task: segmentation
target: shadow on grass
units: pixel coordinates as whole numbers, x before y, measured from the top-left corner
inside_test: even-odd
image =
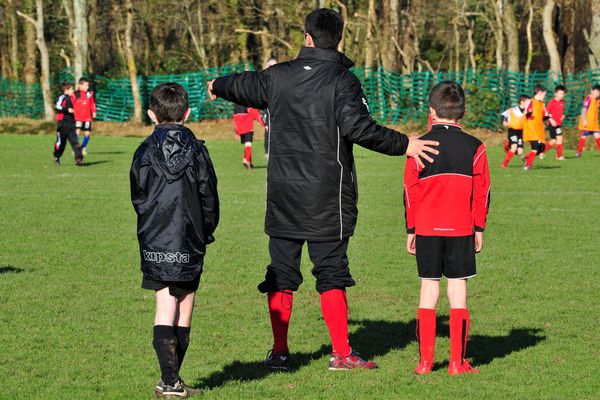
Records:
[[[0,269],[0,275],[4,274],[13,273],[20,273],[25,271],[24,269],[8,265],[9,266],[1,266]]]
[[[365,358],[383,356],[393,349],[400,349],[405,347],[411,342],[415,340],[415,320],[408,322],[396,321],[371,320],[349,320],[350,327],[359,326],[355,332],[350,334],[350,338],[353,348],[357,349]],[[197,387],[207,389],[218,388],[232,381],[243,382],[261,379],[272,373],[285,373],[271,371],[261,366],[259,361],[248,362],[234,361],[224,367],[222,371],[215,372],[204,378],[200,378]],[[323,345],[315,352],[292,353],[290,369],[287,373],[295,372],[313,361],[329,354],[331,348],[330,345]]]
[[[126,152],[122,151],[93,151],[93,154],[106,155],[114,155],[123,154]]]
[[[353,348],[363,352],[362,355],[367,358],[382,356],[395,349],[403,349],[416,339],[415,334],[415,327],[416,323],[414,319],[409,322],[364,319],[349,321],[350,327],[360,326],[355,332],[350,334],[350,338]],[[511,354],[536,345],[547,338],[541,329],[535,328],[514,328],[505,336],[472,335],[469,339],[467,354],[468,358],[473,360],[475,366],[488,364],[498,358],[503,358]],[[198,378],[197,388],[211,389],[221,387],[230,382],[247,382],[261,379],[272,373],[286,373],[271,371],[261,366],[259,361],[247,362],[235,361],[223,367],[221,371],[215,372],[204,378]],[[290,369],[287,373],[292,373],[330,353],[330,345],[323,345],[315,352],[292,353]],[[438,316],[438,336],[447,337],[449,332],[447,316]],[[448,361],[435,364],[434,369],[439,369],[448,365]]]
[[[83,165],[83,167],[87,167],[95,165],[107,163],[112,162],[113,161],[105,160],[98,160],[100,161],[85,162]]]

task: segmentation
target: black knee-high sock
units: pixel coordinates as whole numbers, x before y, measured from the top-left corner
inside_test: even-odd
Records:
[[[173,386],[179,379],[179,367],[177,345],[177,338],[175,335],[173,326],[159,325],[154,325],[154,333],[153,346],[156,352],[161,371],[161,376],[163,383]]]
[[[179,369],[180,369],[184,359],[189,343],[189,337],[191,328],[189,327],[174,326],[174,332],[177,339],[177,345],[178,365]]]

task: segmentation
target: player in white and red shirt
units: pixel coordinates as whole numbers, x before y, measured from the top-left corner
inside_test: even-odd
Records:
[[[554,92],[554,97],[546,106],[546,112],[549,118],[547,120],[547,126],[550,136],[550,141],[546,145],[545,153],[552,149],[556,145],[556,156],[558,160],[565,160],[563,153],[563,141],[562,126],[564,119],[564,112],[565,102],[564,100],[566,89],[564,85],[557,85]]]
[[[254,129],[254,120],[264,127],[266,125],[257,109],[235,104],[234,107],[234,112],[233,121],[236,134],[240,137],[240,141],[244,146],[244,155],[242,163],[245,168],[249,169],[253,169],[252,158],[252,148]]]
[[[82,130],[85,136],[81,145],[84,155],[88,153],[86,149],[89,142],[91,133],[92,121],[96,116],[96,105],[93,91],[89,90],[90,84],[89,80],[83,77],[79,79],[78,88],[75,92],[72,100],[74,107],[75,114],[74,112],[76,126],[78,136]]]

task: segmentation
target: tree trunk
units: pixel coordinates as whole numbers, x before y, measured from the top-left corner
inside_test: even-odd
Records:
[[[375,43],[373,31],[374,30],[375,14],[375,0],[368,0],[367,28],[366,38],[365,61],[365,68],[369,69],[373,67],[375,56]]]
[[[503,12],[503,20],[504,34],[507,45],[507,70],[513,72],[518,72],[520,64],[519,59],[519,33],[512,1],[514,0],[505,0]]]
[[[591,0],[591,10],[592,20],[590,32],[588,36],[589,54],[589,58],[590,68],[594,69],[600,67],[600,0]]]
[[[75,79],[78,79],[86,74],[87,70],[88,52],[88,32],[87,9],[87,0],[73,0],[74,34],[74,67]]]
[[[335,1],[340,9],[340,13],[342,17],[343,21],[343,26],[342,37],[340,42],[338,46],[338,51],[343,53],[344,52],[346,33],[347,35],[348,15],[348,11],[347,7],[342,1],[338,0]]]
[[[460,69],[460,49],[461,45],[460,41],[459,20],[461,16],[461,10],[459,9],[459,5],[458,0],[455,0],[454,4],[455,6],[455,13],[453,21],[452,20],[454,39],[454,72],[458,73]]]
[[[546,0],[546,2],[543,11],[543,35],[550,60],[550,77],[556,81],[559,79],[561,72],[561,64],[560,55],[557,47],[555,35],[553,29],[553,14],[556,3],[555,0]]]
[[[408,8],[402,11],[402,26],[400,39],[402,63],[402,73],[409,74],[414,71],[415,63],[420,59],[419,36],[419,24],[421,24],[423,20],[421,16],[422,0],[411,0]]]
[[[88,41],[87,39],[88,48],[94,48],[96,40],[97,28],[97,17],[98,9],[97,0],[89,0],[88,27]],[[91,73],[95,73],[95,66],[92,58],[92,54],[88,50],[87,65],[88,65],[87,70]]]
[[[29,84],[34,83],[37,79],[37,55],[35,42],[36,38],[35,26],[29,23],[24,23],[25,37],[25,59],[23,71],[24,81]],[[33,5],[31,0],[23,2],[24,11],[29,15],[33,10]]]
[[[10,38],[10,55],[11,75],[12,79],[17,80],[19,79],[19,73],[20,65],[18,52],[19,54],[18,29],[16,14],[16,10],[14,0],[7,0],[8,7],[7,12],[8,13],[10,28],[9,32]]]
[[[19,16],[23,17],[27,22],[35,26],[36,30],[36,44],[40,52],[41,64],[41,75],[40,79],[42,88],[42,93],[44,102],[45,120],[50,121],[54,120],[54,112],[50,82],[50,69],[49,54],[45,39],[44,30],[44,21],[43,0],[36,0],[36,19],[34,19],[30,16],[21,12],[17,12]]]
[[[524,71],[527,76],[530,72],[530,68],[533,56],[533,45],[532,30],[532,26],[534,11],[532,0],[528,0],[528,19],[526,27],[527,42],[528,46],[527,57]]]
[[[126,18],[125,41],[125,50],[133,99],[134,103],[134,113],[132,121],[138,123],[142,123],[142,109],[140,91],[137,76],[137,69],[135,61],[132,37],[134,13],[132,0],[126,0],[125,4],[127,17]]]

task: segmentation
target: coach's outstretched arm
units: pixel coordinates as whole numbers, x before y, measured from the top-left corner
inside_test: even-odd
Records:
[[[423,141],[413,137],[409,138],[404,134],[377,124],[370,115],[369,108],[359,80],[353,73],[347,72],[340,80],[336,97],[336,120],[341,133],[352,142],[371,150],[390,155],[401,155],[405,154],[414,158],[422,165],[422,158],[430,162],[434,162],[426,153],[438,154],[437,150],[429,146],[436,146],[440,143],[433,141]]]
[[[248,107],[260,109],[266,109],[268,106],[268,90],[269,78],[266,70],[255,72],[245,72],[221,77],[208,82],[208,90],[210,98],[213,100],[219,97],[232,102]]]

